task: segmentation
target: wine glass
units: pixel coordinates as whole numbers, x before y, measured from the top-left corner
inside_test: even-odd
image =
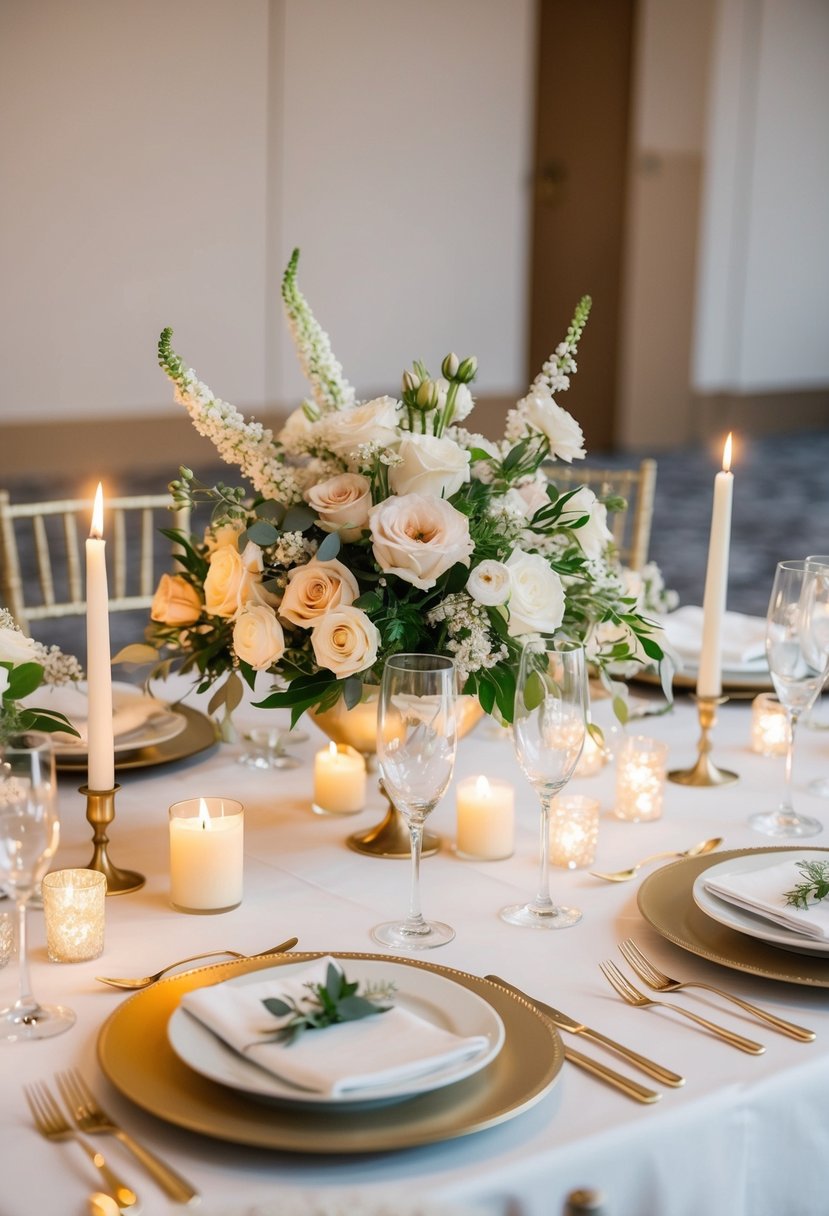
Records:
[[[456,674],[452,659],[429,654],[397,654],[387,659],[382,677],[377,722],[377,753],[383,788],[391,801],[406,819],[410,833],[412,866],[409,911],[405,920],[382,923],[372,930],[372,937],[381,944],[411,950],[429,949],[445,944],[455,938],[454,930],[444,923],[424,920],[420,909],[419,872],[424,821],[448,788],[453,772],[457,745]]]
[[[28,903],[46,871],[58,845],[59,829],[54,754],[49,736],[40,732],[28,732],[0,746],[0,882],[15,900],[18,920],[18,948],[19,994],[13,1005],[0,1011],[0,1040],[29,1040],[50,1037],[69,1029],[75,1022],[75,1012],[60,1005],[41,1005],[32,994],[29,979],[26,935]]]
[[[573,925],[582,918],[579,909],[557,906],[551,898],[549,884],[549,840],[551,809],[554,798],[571,778],[583,748],[586,731],[586,674],[583,648],[553,639],[527,642],[522,653],[516,687],[513,728],[514,749],[521,769],[538,794],[541,805],[540,863],[537,893],[529,903],[502,908],[500,918],[511,924],[539,929],[558,929]]]
[[[809,626],[810,642],[817,650],[815,661],[817,665],[822,665],[823,673],[820,683],[808,711],[809,715],[807,724],[817,729],[826,729],[826,723],[818,721],[814,712],[829,680],[829,555],[811,555],[806,558],[808,568],[818,567],[814,593],[814,603],[809,615]],[[829,777],[821,777],[810,781],[807,788],[811,793],[823,797],[829,797]]]
[[[785,768],[785,788],[782,802],[776,811],[758,813],[749,817],[749,822],[754,829],[770,836],[810,836],[822,831],[822,824],[813,818],[800,815],[794,810],[792,796],[792,778],[796,727],[801,716],[813,704],[821,685],[825,660],[816,643],[816,597],[821,596],[818,588],[819,568],[801,560],[778,563],[767,613],[766,652],[770,674],[779,700],[786,712],[788,724],[788,738]]]

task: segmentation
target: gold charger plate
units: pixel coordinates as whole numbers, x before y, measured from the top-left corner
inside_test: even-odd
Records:
[[[704,958],[730,968],[785,982],[829,988],[829,958],[791,953],[722,925],[705,914],[694,902],[692,891],[695,880],[706,869],[730,859],[748,856],[791,851],[792,844],[785,846],[724,851],[705,857],[684,859],[656,870],[641,883],[638,894],[638,908],[647,922],[669,941]]]
[[[774,692],[774,687],[769,675],[764,672],[749,674],[743,677],[728,674],[724,672],[722,676],[722,690],[724,695],[736,700],[752,699],[762,692]],[[690,673],[676,672],[672,682],[674,689],[684,691],[696,691],[697,672]],[[647,668],[637,671],[629,677],[632,682],[661,686],[661,680],[658,671]]]
[[[184,759],[200,753],[218,742],[216,727],[211,719],[197,710],[179,703],[174,711],[186,718],[185,729],[170,739],[154,745],[115,755],[115,771],[150,767]],[[57,756],[56,763],[59,771],[74,772],[87,769],[87,754],[83,752],[72,756]]]
[[[390,955],[334,952],[334,958],[377,959],[423,968],[444,976],[484,998],[502,1018],[506,1033],[504,1045],[494,1060],[480,1072],[453,1085],[394,1105],[343,1114],[266,1105],[203,1077],[186,1066],[173,1051],[167,1039],[167,1022],[185,992],[256,970],[322,957],[321,952],[291,954],[215,964],[165,979],[128,999],[105,1021],[98,1038],[98,1058],[105,1075],[124,1095],[148,1112],[168,1122],[212,1137],[251,1146],[307,1153],[365,1153],[403,1149],[464,1136],[509,1120],[538,1102],[556,1082],[564,1060],[561,1039],[552,1024],[525,1001],[483,978],[438,965]]]

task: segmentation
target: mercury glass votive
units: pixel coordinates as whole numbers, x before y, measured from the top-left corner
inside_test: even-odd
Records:
[[[668,745],[645,735],[627,737],[618,754],[617,763],[616,798],[613,814],[619,819],[636,822],[659,819],[662,815]]]
[[[10,912],[2,912],[0,915],[0,969],[10,961],[13,952],[15,937],[15,926],[13,917]]]
[[[752,705],[751,734],[751,751],[766,756],[774,756],[785,755],[787,751],[789,731],[787,714],[777,697],[769,693],[763,693],[754,698]]]
[[[65,963],[96,959],[102,954],[104,945],[105,903],[107,884],[105,875],[97,870],[83,869],[67,869],[47,873],[42,882],[47,954],[51,961]]]
[[[574,773],[575,778],[591,776],[597,774],[603,767],[607,761],[608,755],[607,749],[600,745],[588,731],[585,736],[583,749]]]
[[[597,844],[600,804],[597,799],[578,795],[558,795],[552,805],[550,840],[550,859],[552,864],[569,869],[585,867],[593,864]]]

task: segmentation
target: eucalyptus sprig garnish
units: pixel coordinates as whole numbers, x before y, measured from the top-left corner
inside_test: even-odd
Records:
[[[347,980],[343,971],[329,962],[325,983],[308,982],[304,985],[309,994],[296,1001],[292,997],[264,999],[262,1003],[278,1019],[291,1015],[288,1021],[272,1036],[265,1041],[291,1044],[307,1030],[321,1029],[335,1024],[358,1020],[388,1011],[392,1006],[386,1002],[392,999],[397,986],[392,982],[366,984],[358,994],[359,982]]]
[[[818,860],[814,861],[802,860],[795,863],[797,867],[803,877],[804,881],[799,883],[791,890],[785,893],[786,904],[807,910],[811,904],[818,902],[829,896],[829,861]]]

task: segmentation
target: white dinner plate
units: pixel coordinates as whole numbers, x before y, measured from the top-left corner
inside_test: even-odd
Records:
[[[114,753],[121,754],[159,745],[175,737],[185,729],[188,721],[184,715],[170,709],[165,703],[145,696],[141,688],[124,682],[113,682],[112,689],[114,727],[116,731],[114,742]],[[72,720],[73,710],[79,718],[86,717],[86,695],[79,689],[56,689],[54,694],[45,703],[41,694],[41,708],[54,708]],[[54,743],[54,753],[59,760],[84,760],[88,750],[82,740],[56,739]],[[125,721],[132,720],[135,724],[129,729],[118,733],[119,716]]]
[[[505,1040],[504,1024],[492,1006],[479,995],[439,974],[390,961],[357,958],[346,963],[347,979],[364,983],[395,982],[396,1004],[442,1028],[461,1036],[483,1035],[488,1043],[478,1055],[421,1077],[361,1091],[360,1099],[351,1094],[341,1098],[299,1091],[249,1060],[243,1058],[181,1006],[172,1013],[167,1026],[168,1039],[176,1055],[189,1067],[209,1079],[258,1098],[325,1110],[366,1108],[399,1101],[447,1086],[470,1076],[487,1066],[497,1055]],[[261,983],[267,972],[257,971],[226,982],[238,986]],[[295,967],[283,964],[272,969],[277,979],[289,974]],[[295,966],[307,968],[307,961]]]
[[[829,941],[820,941],[776,925],[707,891],[704,884],[715,876],[720,880],[731,875],[749,872],[779,864],[785,857],[786,850],[776,850],[767,856],[753,855],[732,858],[707,869],[698,876],[693,885],[692,892],[694,902],[706,915],[730,928],[773,945],[798,953],[829,956]],[[789,852],[799,858],[805,854],[816,853],[823,860],[826,856],[825,849],[792,848]]]

